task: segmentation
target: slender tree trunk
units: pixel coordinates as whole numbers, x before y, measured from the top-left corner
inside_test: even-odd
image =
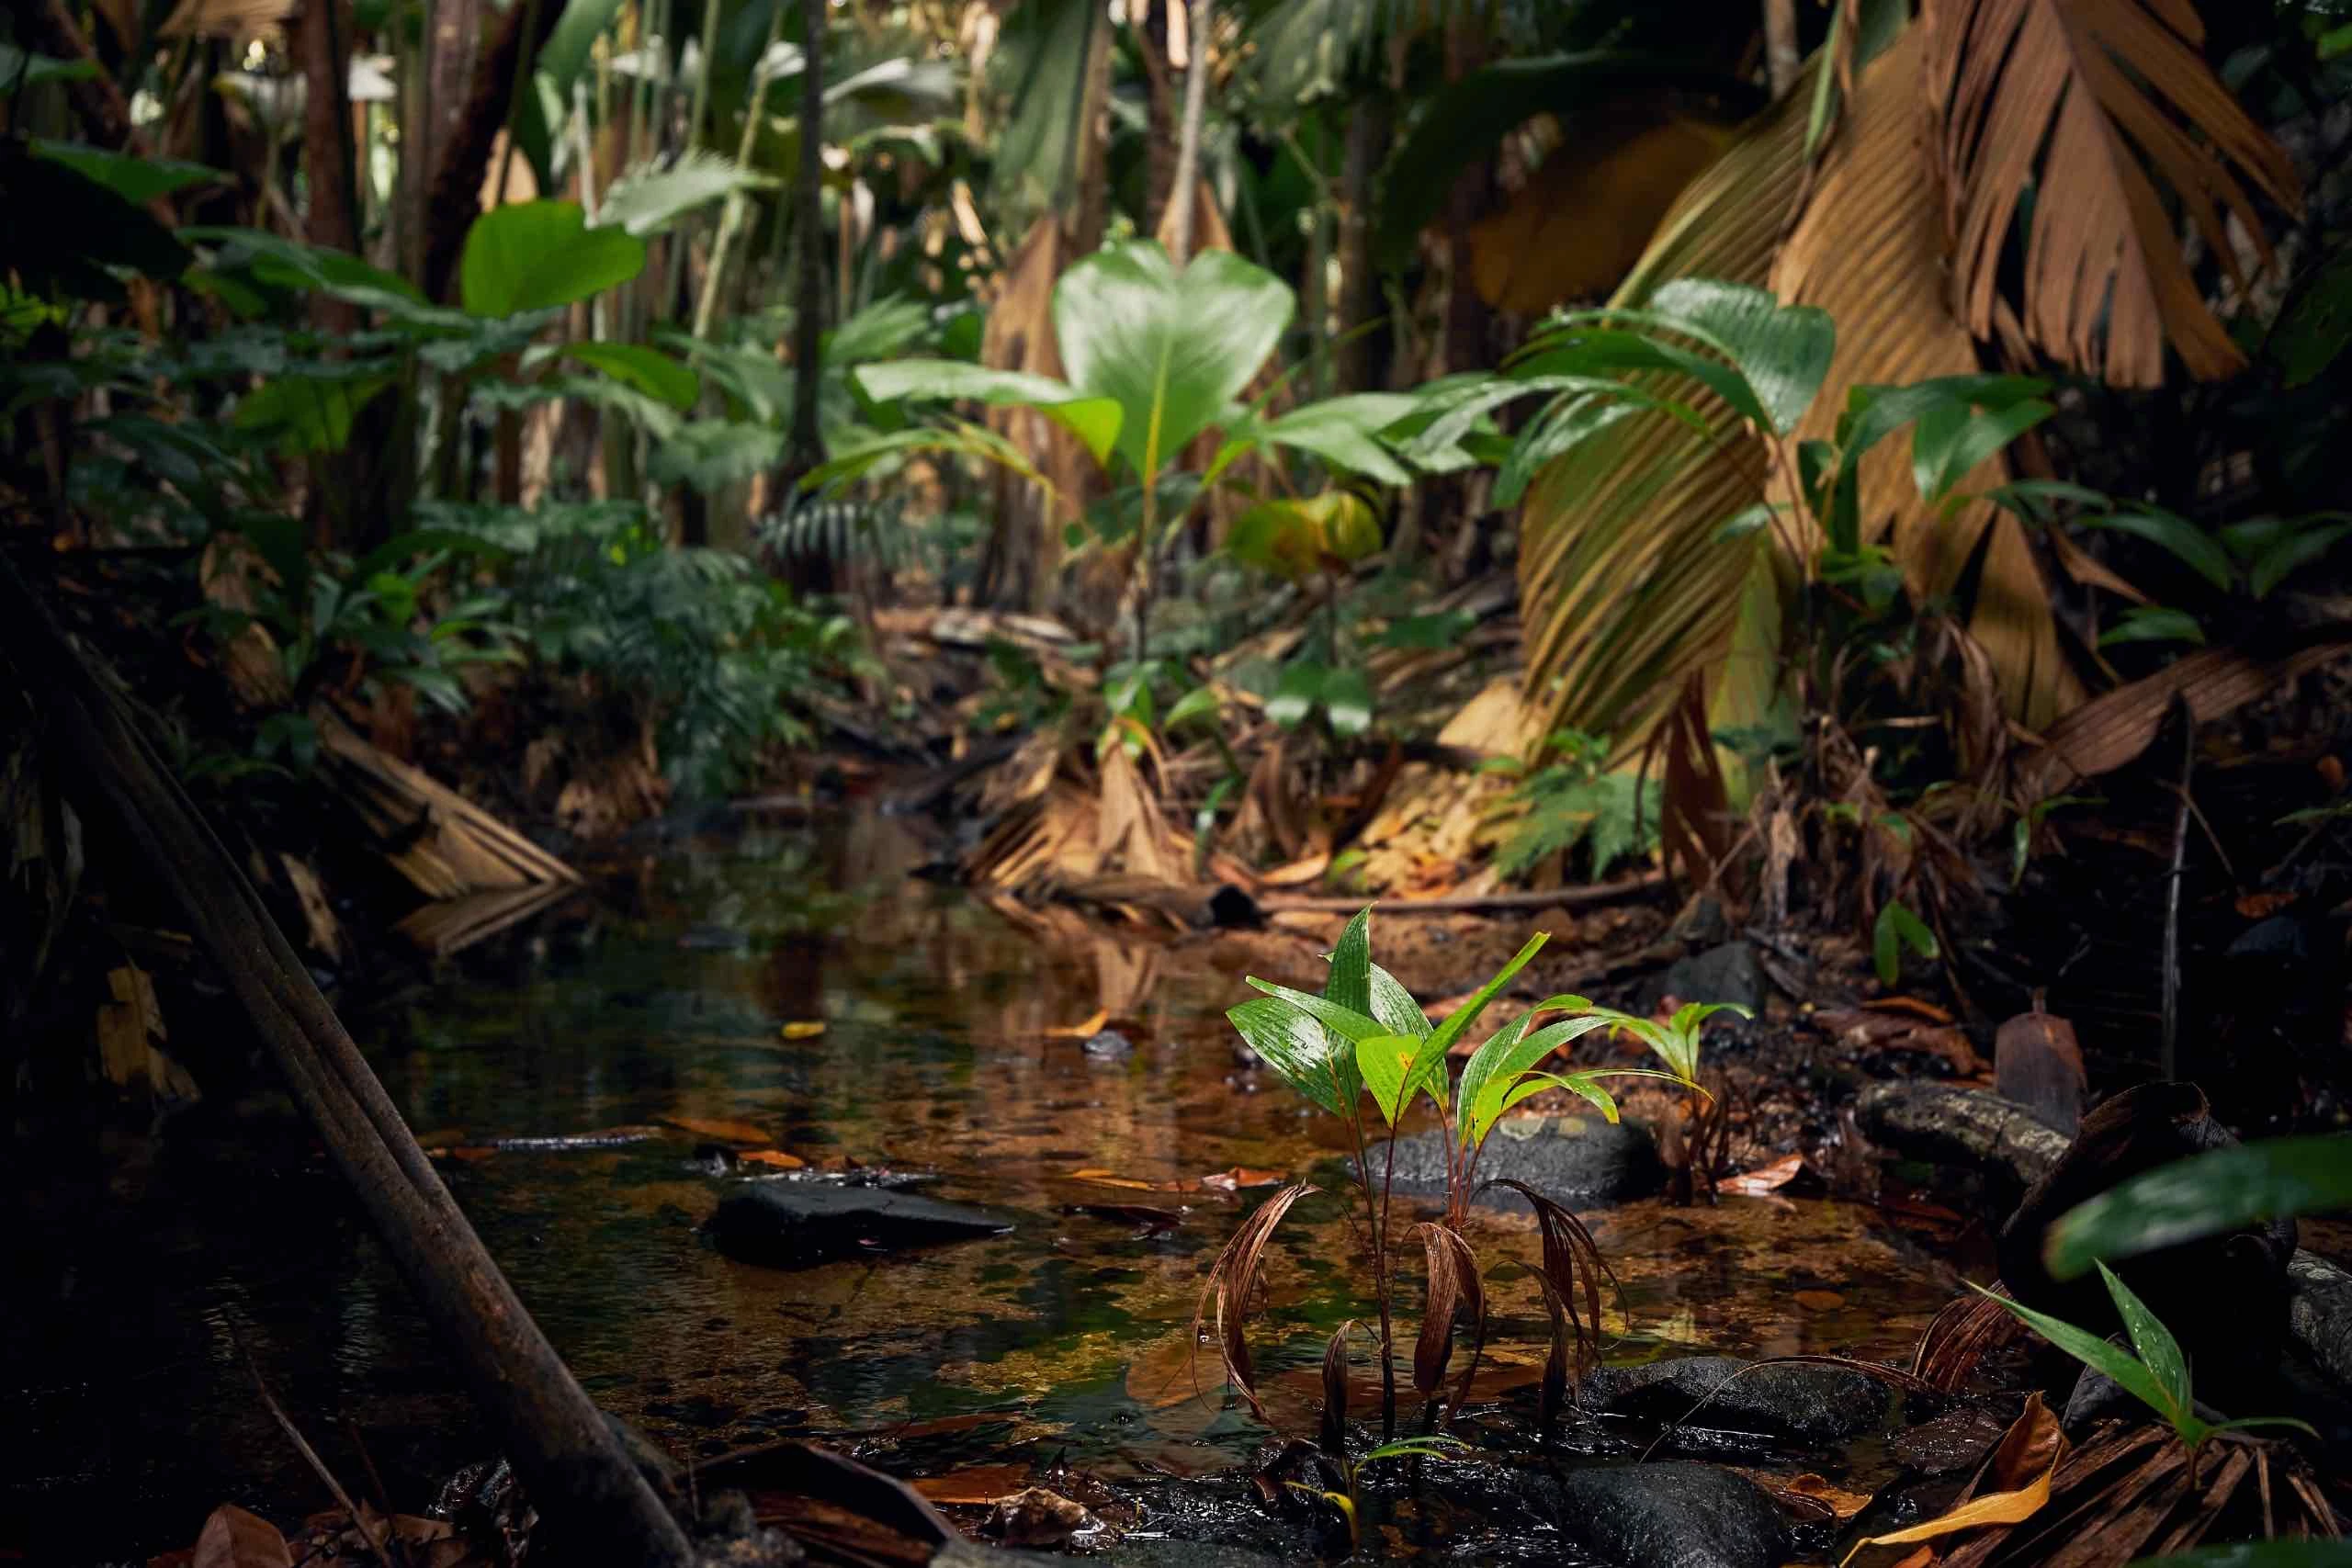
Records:
[[[822,334],[826,306],[822,220],[823,61],[827,11],[826,0],[802,0],[804,67],[799,126],[799,168],[796,195],[794,361],[795,387],[793,419],[785,468],[794,484],[823,461],[818,409]]]
[[[477,213],[497,134],[508,118],[521,64],[541,50],[565,8],[552,0],[515,0],[494,43],[473,66],[469,95],[461,98],[462,111],[456,117],[447,142],[435,152],[425,224],[421,287],[435,301],[445,301],[455,282],[465,240]],[[470,10],[475,0],[456,0],[451,11]],[[435,94],[441,91],[437,59]]]
[[[1188,52],[1183,114],[1179,134],[1173,187],[1170,198],[1174,204],[1171,254],[1180,265],[1189,259],[1193,237],[1200,147],[1208,70],[1208,39],[1214,0],[1192,0],[1188,30]]]
[[[1795,0],[1763,0],[1763,19],[1766,42],[1766,65],[1770,94],[1776,101],[1784,96],[1795,85],[1802,65]]]
[[[1352,113],[1346,136],[1340,183],[1338,252],[1340,280],[1338,323],[1340,339],[1333,359],[1336,389],[1344,393],[1375,389],[1374,334],[1365,329],[1380,311],[1378,279],[1373,261],[1370,218],[1373,177],[1387,152],[1390,133],[1388,99],[1384,93],[1360,99]]]
[[[1145,199],[1140,230],[1145,234],[1158,234],[1175,184],[1178,134],[1181,113],[1169,52],[1170,16],[1171,7],[1184,4],[1186,0],[1150,0],[1137,32],[1138,50],[1146,78],[1147,131]]]
[[[311,244],[356,255],[359,247],[356,201],[356,164],[351,141],[348,91],[349,17],[342,13],[340,0],[306,0],[296,24],[296,42],[305,79],[304,159],[308,199],[304,235]],[[316,298],[314,310],[322,327],[346,332],[358,323],[356,307],[322,295]]]

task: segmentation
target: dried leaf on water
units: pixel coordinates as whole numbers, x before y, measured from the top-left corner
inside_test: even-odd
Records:
[[[1271,1196],[1244,1221],[1213,1263],[1192,1320],[1195,1345],[1203,1321],[1212,1321],[1227,1377],[1261,1421],[1266,1418],[1253,1384],[1253,1371],[1245,1337],[1247,1321],[1261,1284],[1260,1274],[1265,1250],[1283,1216],[1299,1199],[1318,1190],[1307,1183],[1291,1183]]]
[[[933,1504],[948,1506],[991,1506],[1002,1499],[1017,1494],[1027,1486],[1032,1466],[1008,1463],[975,1466],[943,1476],[918,1478],[909,1483],[917,1493]]]
[[[1838,1310],[1847,1304],[1845,1296],[1835,1291],[1822,1290],[1800,1290],[1793,1293],[1792,1299],[1800,1306],[1811,1311],[1825,1312]]]
[[[1987,1526],[2018,1524],[2035,1516],[2049,1501],[2053,1475],[2066,1452],[2066,1443],[2056,1418],[2035,1393],[1996,1451],[1983,1478],[2007,1488],[1969,1498],[1943,1515],[1917,1525],[1861,1540],[1844,1555],[1842,1564],[1868,1547],[1912,1544]]]
[[[828,1027],[824,1021],[796,1021],[784,1023],[780,1031],[781,1038],[790,1041],[811,1039],[822,1035]]]
[[[1808,1168],[1803,1154],[1791,1154],[1749,1171],[1724,1179],[1719,1185],[1719,1191],[1740,1196],[1761,1196],[1775,1192],[1792,1182]]]
[[[1098,1009],[1095,1012],[1077,1024],[1048,1026],[1041,1032],[1046,1038],[1087,1040],[1103,1030],[1111,1022],[1111,1014],[1107,1009]]]
[[[799,1156],[776,1149],[766,1148],[739,1151],[736,1157],[741,1162],[759,1165],[779,1169],[793,1169],[803,1168],[807,1162]]]
[[[190,1568],[291,1568],[291,1554],[281,1532],[268,1522],[234,1505],[222,1504],[207,1519],[196,1542]]]

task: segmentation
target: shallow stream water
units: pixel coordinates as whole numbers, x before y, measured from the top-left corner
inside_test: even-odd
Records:
[[[968,895],[910,876],[916,848],[888,818],[863,814],[810,826],[752,826],[653,844],[582,904],[347,1021],[520,1293],[595,1398],[682,1455],[707,1458],[783,1436],[822,1435],[953,1497],[1057,1460],[1108,1476],[1212,1472],[1250,1457],[1266,1429],[1214,1394],[1213,1354],[1192,1369],[1190,1325],[1206,1264],[1274,1178],[1337,1175],[1340,1129],[1238,1058],[1221,1010],[1247,993],[1218,951],[1102,937],[1045,944]],[[71,1314],[0,1338],[28,1442],[0,1484],[0,1545],[124,1556],[187,1544],[212,1503],[232,1498],[285,1521],[328,1501],[254,1397],[248,1351],[299,1425],[349,1482],[374,1465],[400,1507],[418,1509],[432,1478],[487,1451],[460,1390],[305,1132],[285,1115],[256,1118],[158,1160],[124,1212],[109,1277],[85,1285]],[[1952,1290],[1950,1271],[1858,1207],[1772,1196],[1680,1211],[1648,1202],[1589,1216],[1625,1289],[1610,1359],[1634,1361],[1668,1351],[1898,1357]],[[1002,1237],[894,1258],[777,1272],[721,1258],[696,1230],[733,1180],[798,1179],[849,1164],[932,1174],[926,1192],[1008,1211],[1016,1227]],[[1342,1320],[1371,1315],[1346,1208],[1331,1194],[1297,1207],[1272,1254],[1270,1314],[1251,1330],[1276,1421],[1312,1433],[1322,1340]],[[1496,1318],[1482,1394],[1531,1381],[1545,1351],[1531,1222],[1500,1213],[1478,1221]],[[796,1172],[752,1162],[723,1177],[696,1168],[696,1145],[719,1138],[805,1161]],[[1088,1052],[1076,1027],[1103,1008],[1128,1016],[1129,1053]],[[564,1150],[498,1146],[498,1140],[595,1134],[634,1140]]]

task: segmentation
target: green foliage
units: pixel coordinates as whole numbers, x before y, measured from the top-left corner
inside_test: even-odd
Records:
[[[2211,1424],[2196,1414],[2187,1360],[2175,1338],[2114,1272],[2102,1262],[2096,1265],[2125,1326],[2132,1348],[2129,1352],[2089,1332],[2011,1300],[1975,1287],[2061,1349],[2130,1393],[2167,1423],[2192,1454],[2215,1433],[2261,1427],[2292,1427],[2317,1437],[2304,1422],[2284,1417],[2250,1417]]]
[[[563,306],[634,279],[645,267],[647,254],[643,242],[623,228],[591,228],[578,202],[541,200],[497,207],[476,220],[469,231],[460,264],[459,292],[464,310],[478,317],[498,318]]]
[[[2054,1278],[2071,1279],[2099,1264],[2261,1222],[2352,1207],[2352,1139],[2340,1134],[2263,1141],[2217,1149],[2137,1176],[2071,1210],[2051,1227],[2043,1253]]]
[[[1661,784],[1623,771],[1603,772],[1610,747],[1603,739],[1567,731],[1550,738],[1547,745],[1559,758],[1521,783],[1510,797],[1523,810],[1497,851],[1496,866],[1505,878],[1518,878],[1550,857],[1588,846],[1588,869],[1596,880],[1625,855],[1647,852],[1656,846],[1663,792]]]
[[[498,507],[431,507],[424,513],[433,528],[491,551],[510,585],[509,613],[526,645],[553,672],[579,672],[626,699],[653,722],[664,771],[687,795],[716,796],[742,781],[765,746],[807,743],[810,698],[841,692],[840,678],[855,661],[855,632],[849,620],[811,611],[740,555],[715,549],[673,549],[642,507],[624,502],[545,505],[534,513]]]
[[[1882,983],[1892,987],[1898,980],[1905,949],[1931,963],[1939,956],[1940,948],[1934,932],[1905,902],[1892,898],[1883,905],[1872,927],[1873,966]]]

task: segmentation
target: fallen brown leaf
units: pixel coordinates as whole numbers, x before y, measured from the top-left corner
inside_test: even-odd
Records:
[[[1791,1154],[1753,1170],[1728,1178],[1720,1183],[1720,1190],[1736,1195],[1759,1196],[1772,1192],[1788,1184],[1805,1169],[1805,1162],[1802,1155]]]
[[[194,1549],[190,1568],[291,1568],[290,1553],[282,1533],[267,1521],[234,1505],[222,1504],[207,1518]]]
[[[1103,1030],[1110,1022],[1111,1015],[1106,1009],[1098,1009],[1093,1014],[1078,1024],[1064,1026],[1049,1026],[1042,1032],[1046,1038],[1083,1039],[1090,1038]]]
[[[915,1491],[934,1504],[951,1506],[991,1506],[1001,1499],[1021,1492],[1027,1486],[1030,1466],[1008,1463],[976,1466],[943,1476],[920,1478],[910,1483]]]
[[[1866,1547],[1917,1543],[1989,1525],[2014,1525],[2030,1517],[2048,1503],[2052,1477],[2066,1450],[2064,1436],[2037,1393],[2030,1397],[2025,1409],[1994,1454],[1986,1474],[2011,1488],[1973,1497],[1939,1517],[1920,1524],[1859,1540],[1841,1561],[1841,1567]]]
[[[742,1162],[765,1166],[780,1169],[796,1169],[804,1168],[807,1162],[799,1156],[776,1149],[740,1150],[736,1157]]]
[[[1838,1292],[1824,1290],[1801,1290],[1794,1292],[1792,1298],[1798,1305],[1811,1311],[1830,1311],[1844,1307],[1847,1299]]]
[[[1199,1179],[1199,1188],[1214,1190],[1232,1191],[1241,1188],[1254,1188],[1279,1184],[1286,1179],[1288,1172],[1236,1167],[1226,1171],[1211,1174]]]

